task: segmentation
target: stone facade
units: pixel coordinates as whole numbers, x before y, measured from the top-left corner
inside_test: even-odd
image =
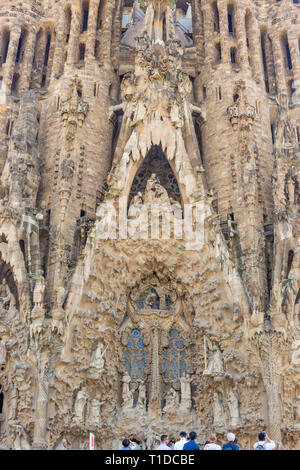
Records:
[[[89,432],[95,433],[97,449],[117,449],[123,436],[138,440],[144,449],[153,449],[164,431],[174,440],[180,431],[195,429],[203,443],[211,431],[223,440],[229,430],[237,433],[242,448],[250,448],[261,430],[266,429],[278,445],[300,450],[300,215],[300,6],[297,1],[207,0],[172,1],[166,0],[30,0],[5,2],[0,0],[0,238],[0,447],[14,449],[78,449],[87,444]],[[169,235],[164,237],[161,214],[150,237],[148,214],[139,228],[135,207],[144,212],[158,203],[171,210]],[[189,218],[193,231],[178,233],[181,223]],[[113,215],[107,224],[106,208],[111,207]]]

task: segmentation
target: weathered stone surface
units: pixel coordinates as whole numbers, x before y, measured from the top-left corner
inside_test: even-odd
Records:
[[[0,448],[23,449],[79,449],[88,443],[89,432],[95,433],[97,449],[118,448],[123,437],[139,440],[143,448],[153,449],[163,431],[175,440],[179,431],[196,429],[202,442],[214,431],[221,441],[230,430],[237,433],[241,448],[251,448],[258,431],[266,429],[279,447],[300,449],[299,401],[300,357],[300,104],[299,5],[292,2],[213,1],[126,0],[46,1],[0,2],[0,387]],[[153,220],[151,211],[159,204],[163,211]],[[190,230],[180,231],[181,224],[190,221]],[[163,225],[169,213],[167,232]]]

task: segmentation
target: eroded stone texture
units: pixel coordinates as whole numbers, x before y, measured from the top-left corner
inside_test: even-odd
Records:
[[[115,0],[49,1],[0,2],[0,169],[1,173],[0,238],[0,448],[25,449],[79,449],[88,443],[89,432],[95,433],[97,449],[117,449],[123,436],[138,440],[144,449],[153,449],[164,431],[174,440],[180,431],[195,429],[203,443],[212,431],[223,441],[228,431],[236,432],[241,448],[251,448],[258,432],[266,428],[279,447],[300,448],[299,366],[300,362],[300,233],[299,212],[300,192],[299,42],[300,6],[290,0],[258,2],[240,0],[149,1]],[[148,215],[140,222],[135,206],[144,214],[158,202],[165,209],[150,230]],[[169,233],[162,232],[163,215],[171,209]],[[179,233],[180,222],[191,220],[192,233]],[[108,205],[116,211],[108,223],[105,217]],[[127,231],[120,223],[128,217]],[[196,223],[197,209],[201,220],[200,228]]]

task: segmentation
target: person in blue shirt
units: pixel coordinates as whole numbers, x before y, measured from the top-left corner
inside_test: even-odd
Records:
[[[136,447],[129,439],[125,438],[122,442],[122,448],[121,446],[120,450],[135,450],[135,446]]]
[[[196,432],[193,432],[193,431],[189,433],[189,440],[188,442],[184,444],[183,448],[184,452],[186,450],[200,450],[200,448],[198,444],[195,441],[197,437],[197,436]]]
[[[240,450],[239,447],[235,441],[235,436],[233,433],[229,432],[227,435],[227,438],[228,442],[223,445],[222,450]]]

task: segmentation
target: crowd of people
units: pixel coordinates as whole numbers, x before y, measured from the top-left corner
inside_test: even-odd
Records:
[[[197,438],[196,432],[190,431],[188,439],[185,431],[180,432],[178,441],[174,443],[173,441],[169,440],[168,435],[164,434],[160,437],[160,444],[156,450],[167,451],[173,450],[178,451],[188,451],[201,450],[200,445],[196,442]],[[216,434],[211,434],[208,441],[205,442],[203,450],[240,450],[235,434],[230,431],[227,435],[227,442],[221,447],[217,442]],[[258,434],[258,440],[253,447],[254,450],[273,450],[276,446],[275,442],[269,438],[266,432],[262,432]],[[127,438],[122,441],[122,446],[119,450],[139,450],[142,448]]]

